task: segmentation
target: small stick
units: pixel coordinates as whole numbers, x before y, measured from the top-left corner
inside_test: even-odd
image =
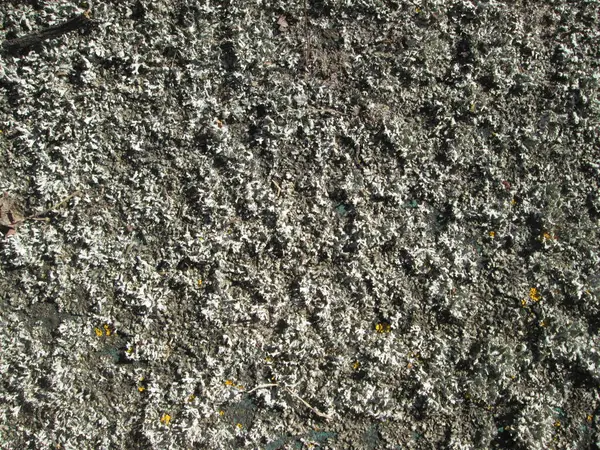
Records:
[[[265,384],[257,386],[254,388],[246,392],[249,394],[257,390],[272,387],[278,387],[279,385],[275,383],[271,384]]]
[[[277,190],[277,194],[276,198],[280,198],[279,197],[281,193],[281,188],[278,183],[274,180],[272,180],[272,183],[276,186]]]
[[[29,34],[18,38],[7,40],[2,43],[2,48],[10,53],[17,52],[38,44],[46,40],[57,38],[69,32],[84,28],[95,22],[90,17],[89,11],[86,12],[70,19],[60,24],[49,27],[40,31]]]
[[[303,0],[304,17],[304,21],[305,45],[305,79],[308,75],[309,70],[310,71],[309,67],[310,49],[310,38],[308,28],[308,13],[307,0]]]
[[[273,387],[280,387],[287,391],[291,395],[298,400],[309,409],[316,415],[327,420],[332,420],[331,416],[321,412],[316,408],[312,406],[297,394],[286,386],[282,386],[276,383],[272,383],[270,384],[265,384],[257,386],[251,390],[247,391],[248,394],[260,389],[263,389]]]
[[[39,216],[43,215],[57,209],[66,203],[71,199],[76,196],[80,195],[82,193],[79,191],[74,191],[74,192],[62,200],[58,203],[47,209],[41,212],[37,213],[34,214],[24,218],[23,221],[32,219],[35,220],[48,220],[48,218],[39,218]]]
[[[317,408],[313,407],[303,399],[297,394],[286,387],[284,387],[290,394],[296,398],[301,402],[315,414],[320,417],[324,418],[327,420],[332,420],[332,417],[324,413],[320,412]]]

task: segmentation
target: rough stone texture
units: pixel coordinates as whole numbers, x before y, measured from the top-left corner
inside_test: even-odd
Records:
[[[596,1],[424,1],[344,0],[272,1],[191,0],[19,1],[0,4],[1,39],[11,39],[57,24],[90,7],[96,27],[48,41],[19,55],[0,56],[0,189],[22,204],[26,216],[43,211],[78,190],[81,194],[47,214],[48,222],[27,220],[0,244],[0,447],[5,448],[306,448],[369,449],[598,448],[600,288],[599,258],[600,180],[600,17]]]

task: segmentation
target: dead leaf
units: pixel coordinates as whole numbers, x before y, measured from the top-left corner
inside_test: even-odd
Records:
[[[25,219],[17,205],[17,202],[13,199],[5,192],[3,196],[0,199],[0,228],[5,231],[5,236],[9,236],[15,234],[15,228]]]
[[[284,32],[282,31],[286,31],[289,27],[289,25],[284,15],[280,15],[282,16],[279,16],[277,23],[279,27],[279,31]]]

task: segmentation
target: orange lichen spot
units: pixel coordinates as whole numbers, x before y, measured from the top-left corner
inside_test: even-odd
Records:
[[[227,386],[233,386],[234,384],[235,383],[231,380],[226,380],[224,384]]]
[[[378,333],[389,333],[391,330],[391,326],[389,323],[383,322],[381,322],[376,324],[375,329]]]
[[[160,419],[160,422],[165,425],[168,426],[172,418],[168,413],[164,413]]]
[[[143,377],[141,377],[138,382],[138,386],[137,388],[138,392],[142,393],[143,392],[147,389],[146,388],[144,384],[145,378]]]
[[[532,301],[537,302],[541,300],[541,296],[538,291],[535,287],[532,287],[529,292],[529,297]]]

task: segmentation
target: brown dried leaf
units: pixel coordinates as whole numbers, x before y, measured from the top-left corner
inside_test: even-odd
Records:
[[[0,199],[0,227],[7,228],[10,230],[14,229],[16,225],[17,225],[24,220],[24,217],[19,209],[15,200],[10,197],[5,193]]]
[[[279,31],[283,32],[289,28],[289,25],[284,15],[280,15],[282,16],[279,16],[277,23],[279,27]]]

